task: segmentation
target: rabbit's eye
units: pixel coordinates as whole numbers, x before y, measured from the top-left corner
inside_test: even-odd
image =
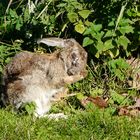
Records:
[[[76,53],[72,53],[71,56],[73,60],[76,59],[77,56]]]
[[[75,65],[78,61],[78,58],[76,58],[73,62]]]
[[[72,53],[71,57],[72,55],[72,65],[77,66],[78,62],[79,59],[75,53]]]

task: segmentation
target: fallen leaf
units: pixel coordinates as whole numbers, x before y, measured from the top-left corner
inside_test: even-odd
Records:
[[[123,107],[119,109],[118,114],[118,115],[122,116],[125,115],[129,115],[129,110],[127,108]]]
[[[123,107],[119,108],[118,113],[118,115],[123,116],[124,115],[133,117],[137,117],[140,116],[140,107],[134,105],[134,106]]]
[[[99,97],[87,97],[87,101],[89,101],[93,103],[99,107],[102,108],[104,108],[108,106],[107,102],[102,98],[98,96]]]
[[[139,107],[140,109],[140,98],[138,98],[137,97],[136,102],[134,106],[138,108]]]
[[[129,115],[135,117],[136,117],[140,116],[140,111],[137,109],[133,109],[129,111]]]

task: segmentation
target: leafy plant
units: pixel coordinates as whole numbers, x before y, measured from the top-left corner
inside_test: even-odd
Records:
[[[134,27],[137,22],[137,20],[131,20],[132,16],[129,8],[132,7],[129,5],[131,4],[126,1],[125,4],[123,4],[120,10],[119,16],[117,18],[113,17],[110,20],[105,26],[101,26],[104,24],[102,24],[103,22],[101,20],[100,24],[96,22],[96,20],[92,22],[89,26],[86,27],[84,34],[85,37],[83,41],[83,46],[90,46],[91,50],[90,52],[98,58],[101,56],[108,56],[114,58],[118,57],[119,56],[126,56],[126,57],[130,56],[134,48],[132,47],[131,40],[130,40],[133,35],[135,35],[134,31]],[[131,2],[134,12],[135,10],[135,15],[139,15],[138,13],[140,12],[136,11],[136,3],[132,4]],[[128,18],[128,14],[129,12],[129,16]]]
[[[3,67],[8,63],[9,63],[9,62],[11,58],[11,57],[15,55],[15,53],[20,51],[20,44],[21,46],[20,42],[17,41],[16,43],[16,41],[12,44],[14,45],[3,44],[3,46],[0,42],[1,46],[0,44],[0,73],[4,72],[3,71]]]
[[[23,113],[27,113],[29,115],[33,115],[35,113],[36,105],[34,102],[30,102],[30,103],[23,104],[20,108],[20,109],[22,112]]]
[[[112,75],[113,74],[118,78],[123,81],[124,79],[125,81],[125,79],[128,74],[127,73],[128,69],[130,69],[130,66],[124,59],[120,58],[115,60],[110,60],[108,63],[108,64],[110,71],[111,73],[112,71]]]

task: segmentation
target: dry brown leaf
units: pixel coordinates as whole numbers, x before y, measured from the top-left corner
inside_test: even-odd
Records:
[[[140,98],[138,98],[137,97],[136,102],[134,106],[138,108],[139,107],[140,109]]]
[[[133,109],[129,111],[129,115],[135,117],[136,117],[140,116],[140,110],[136,109]]]
[[[140,107],[134,105],[134,106],[123,107],[119,108],[118,113],[118,115],[122,116],[126,115],[127,116],[136,117],[140,116]]]
[[[104,108],[108,106],[107,102],[102,98],[98,96],[99,97],[88,97],[87,100],[90,101],[96,105],[101,108]]]
[[[127,108],[123,107],[119,109],[118,114],[118,115],[122,116],[123,115],[129,115],[129,110]]]
[[[107,102],[102,98],[98,96],[99,97],[87,97],[81,100],[81,104],[84,106],[85,106],[90,102],[91,102],[100,108],[104,108],[108,106]]]

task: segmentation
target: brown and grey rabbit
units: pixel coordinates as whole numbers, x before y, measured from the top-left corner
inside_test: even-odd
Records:
[[[78,42],[74,39],[63,39],[53,37],[55,38],[45,38],[38,40],[38,43],[44,43],[50,46],[56,46],[61,47],[61,49],[51,54],[40,54],[28,52],[27,51],[21,52],[15,56],[9,64],[5,68],[3,79],[4,79],[4,87],[3,100],[6,105],[11,104],[18,109],[23,103],[34,102],[36,103],[35,117],[36,116],[40,117],[45,115],[50,109],[53,101],[54,101],[56,94],[63,93],[65,90],[67,85],[74,83],[86,77],[87,73],[86,69],[87,57],[87,53]],[[64,117],[64,114],[50,114],[50,117]]]

